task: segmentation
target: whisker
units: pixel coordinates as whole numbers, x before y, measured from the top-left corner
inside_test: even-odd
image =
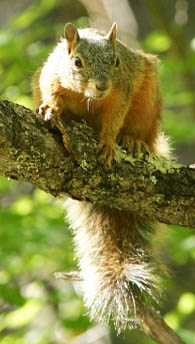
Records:
[[[89,113],[90,110],[90,98],[88,98],[87,101],[87,109]]]
[[[93,101],[91,98],[91,102],[92,114],[94,114],[94,110]]]
[[[83,98],[82,98],[80,102],[82,103],[83,102],[88,99],[85,97]]]
[[[93,104],[94,104],[92,97],[90,100],[91,110],[92,114],[94,114],[94,108]]]

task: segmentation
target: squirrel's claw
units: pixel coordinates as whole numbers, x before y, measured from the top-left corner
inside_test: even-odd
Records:
[[[112,144],[109,145],[109,144],[102,141],[101,141],[98,146],[101,150],[102,151],[100,156],[99,159],[99,160],[103,162],[104,160],[104,165],[108,167],[111,165],[112,161],[115,157],[115,152],[114,145]]]
[[[121,140],[121,144],[122,148],[126,150],[128,153],[132,153],[133,149],[133,140],[131,136],[127,135],[123,136]]]
[[[43,103],[39,108],[38,113],[43,116],[45,121],[50,121],[51,125],[52,126],[56,126],[54,127],[58,128],[62,135],[62,139],[65,147],[67,151],[71,154],[71,151],[69,141],[67,136],[66,131],[61,121],[60,116],[56,116],[59,112],[55,109],[51,107],[46,103]]]
[[[56,114],[57,113],[55,109],[51,107],[46,103],[42,103],[44,104],[41,104],[39,108],[38,113],[43,116],[45,121],[50,121]]]
[[[42,104],[41,104],[38,110],[39,115],[43,116],[45,120],[50,120],[51,118],[52,113],[50,108],[48,104],[44,103]]]
[[[142,153],[150,155],[150,149],[148,145],[144,142],[143,141],[138,139],[136,140],[131,137],[132,136],[126,135],[122,138],[122,148],[126,150],[129,153],[135,158],[139,158]]]
[[[150,155],[150,151],[149,147],[146,143],[141,140],[135,140],[134,142],[134,146],[133,155],[134,157],[139,158],[142,153],[145,154]]]

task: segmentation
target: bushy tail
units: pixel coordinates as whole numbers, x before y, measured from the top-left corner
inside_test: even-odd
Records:
[[[127,327],[134,327],[136,315],[136,306],[139,301],[144,302],[151,298],[155,299],[158,294],[159,288],[159,278],[156,272],[156,262],[152,255],[150,241],[150,235],[153,230],[153,226],[144,219],[134,214],[125,211],[121,211],[104,207],[97,207],[90,203],[77,201],[68,199],[65,204],[70,222],[74,231],[76,252],[79,258],[79,263],[83,280],[83,286],[85,302],[90,311],[91,318],[104,323],[112,322],[119,332]]]

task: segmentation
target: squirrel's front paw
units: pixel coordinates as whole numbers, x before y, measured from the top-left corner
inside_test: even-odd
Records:
[[[110,166],[112,162],[112,161],[115,157],[115,144],[111,143],[109,144],[102,140],[101,140],[98,146],[101,150],[102,151],[100,156],[99,159],[100,161],[104,161],[104,165],[106,166]]]
[[[41,104],[38,110],[38,113],[43,116],[45,121],[48,121],[52,119],[57,113],[56,109],[53,108],[48,105],[50,104],[44,103],[42,104]]]
[[[148,145],[143,141],[138,139],[134,139],[130,136],[128,135],[124,135],[121,140],[121,144],[123,149],[127,150],[128,153],[133,154],[131,155],[135,158],[140,158],[141,154],[146,154],[150,155],[150,149]]]

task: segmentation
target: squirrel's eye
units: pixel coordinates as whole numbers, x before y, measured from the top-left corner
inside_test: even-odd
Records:
[[[77,56],[75,58],[75,65],[78,67],[82,67],[82,63],[81,59]]]
[[[117,57],[115,61],[115,67],[118,67],[120,63],[120,61],[118,57]]]

